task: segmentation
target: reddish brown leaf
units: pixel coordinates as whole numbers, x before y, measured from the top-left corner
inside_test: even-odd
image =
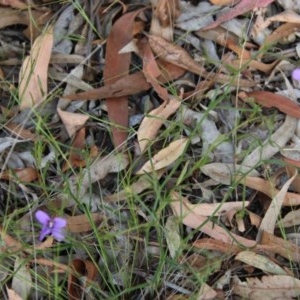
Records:
[[[88,154],[85,156],[81,155],[80,151],[86,147],[85,136],[86,132],[85,128],[81,128],[78,132],[72,143],[72,148],[69,155],[68,160],[63,166],[62,169],[63,173],[64,172],[70,168],[73,167],[85,167],[90,160],[91,162],[91,159],[96,158],[99,154],[98,148],[96,145],[92,145],[89,150],[90,150]]]
[[[21,9],[19,10],[26,9],[28,8],[28,4],[24,3],[23,1],[17,0],[0,0],[0,5],[6,6],[10,6],[14,8]]]
[[[35,168],[27,167],[27,168],[11,170],[3,171],[0,177],[1,179],[8,180],[14,179],[16,178],[22,182],[31,182],[37,179],[38,177],[38,173],[36,169]]]
[[[120,50],[131,41],[135,18],[143,9],[131,12],[124,15],[115,22],[107,39],[106,52],[106,56],[105,58],[106,62],[103,75],[105,83],[105,85],[114,83],[119,79],[127,75],[129,71],[131,53],[125,53],[119,54]],[[107,105],[108,115],[112,125],[112,134],[115,147],[122,145],[126,141],[127,135],[126,129],[128,125],[128,119],[129,115],[128,110],[128,101],[127,97],[121,97],[119,98],[113,97],[107,99]]]
[[[147,82],[149,82],[157,93],[158,93],[159,97],[166,102],[168,101],[168,94],[167,89],[161,86],[157,78],[161,76],[161,72],[158,66],[147,39],[141,39],[138,44],[138,45],[143,62],[143,72],[146,78]]]
[[[262,7],[266,7],[274,1],[275,0],[260,0],[256,1],[252,0],[241,0],[235,7],[231,9],[227,12],[220,16],[216,21],[209,25],[203,28],[202,30],[206,30],[211,29],[216,27],[224,22],[228,21],[238,16],[246,13],[253,10],[253,9]]]
[[[5,124],[5,128],[9,130],[12,134],[20,138],[27,140],[35,141],[39,138],[39,139],[43,139],[43,137],[38,137],[33,133],[29,130],[24,128],[23,125],[18,124],[16,123],[10,122]]]
[[[97,274],[97,268],[91,261],[78,259],[74,259],[71,263],[71,268],[75,271],[71,273],[70,272],[68,279],[68,285],[69,299],[75,300],[76,299],[81,299],[84,294],[84,290],[88,288],[89,286],[94,280]],[[87,277],[85,283],[78,278],[83,276]]]
[[[300,108],[298,104],[291,100],[287,97],[270,92],[264,91],[254,91],[252,92],[243,92],[239,94],[240,98],[244,101],[248,101],[249,99],[247,98],[253,98],[255,102],[256,102],[264,106],[269,108],[274,107],[286,114],[295,118],[300,118]]]
[[[234,0],[236,1],[230,0],[210,0],[211,3],[215,5],[222,6],[230,5],[230,6],[235,4],[239,2],[241,0]]]
[[[287,37],[293,33],[297,32],[300,28],[300,24],[298,23],[285,23],[280,26],[275,30],[266,38],[264,42],[261,46],[260,49],[265,49],[266,47],[270,47],[270,45],[275,44],[280,41],[284,38]]]
[[[233,85],[237,85],[241,87],[252,87],[256,85],[256,83],[252,81],[238,78],[234,76],[230,76],[226,74],[215,74],[211,72],[207,72],[205,68],[199,64],[181,47],[175,44],[171,43],[164,39],[158,36],[148,35],[149,41],[150,46],[154,53],[162,59],[173,64],[199,75],[207,79],[214,79],[214,81],[219,83],[226,84],[230,83]]]
[[[128,75],[122,78],[111,84],[108,84],[102,87],[88,91],[80,93],[67,95],[63,97],[70,100],[93,100],[107,98],[115,97],[119,97],[131,95],[147,90],[151,88],[151,84],[147,82],[145,77],[142,72],[136,72],[136,73]],[[185,73],[185,70],[179,67],[169,63],[159,61],[159,66],[161,70],[162,75],[158,77],[158,82],[165,83],[174,80],[181,76]]]

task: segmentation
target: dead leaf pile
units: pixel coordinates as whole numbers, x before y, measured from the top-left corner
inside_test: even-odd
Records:
[[[1,238],[0,281],[3,299],[55,298],[57,290],[67,299],[223,299],[239,297],[245,299],[293,299],[299,297],[300,263],[299,227],[300,183],[300,135],[299,80],[291,74],[297,68],[300,55],[300,9],[297,1],[263,0],[259,1],[241,0],[179,1],[154,0],[54,2],[46,1],[0,0],[0,106],[1,110],[0,163],[0,230]],[[40,242],[35,214],[38,209],[44,211],[51,216],[42,228],[49,236]],[[57,220],[65,217],[64,240],[56,241]]]

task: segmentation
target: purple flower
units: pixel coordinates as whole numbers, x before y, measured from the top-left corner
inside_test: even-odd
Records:
[[[300,68],[297,68],[293,70],[292,75],[292,79],[298,81],[300,81]]]
[[[38,210],[35,214],[35,216],[39,223],[43,224],[39,239],[41,241],[48,235],[52,235],[57,241],[61,241],[65,239],[65,228],[67,224],[67,222],[65,219],[58,217],[51,218],[48,214],[40,210]]]

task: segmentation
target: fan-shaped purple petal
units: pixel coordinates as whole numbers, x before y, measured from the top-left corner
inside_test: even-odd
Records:
[[[40,210],[38,210],[37,212],[36,210],[35,216],[39,223],[44,224],[42,225],[47,225],[49,222],[51,218],[50,217],[48,214]]]
[[[53,230],[66,227],[67,223],[66,219],[64,219],[59,217],[55,217],[53,220],[54,224],[53,226]]]

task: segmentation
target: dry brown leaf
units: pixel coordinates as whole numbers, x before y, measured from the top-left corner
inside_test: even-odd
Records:
[[[276,15],[270,17],[266,19],[266,21],[269,25],[272,22],[281,22],[296,23],[300,23],[300,15],[295,12],[291,10],[286,10]]]
[[[291,227],[298,226],[300,223],[300,211],[298,208],[297,210],[293,210],[286,214],[283,218],[278,221],[278,223],[277,227],[281,228],[285,227]]]
[[[142,57],[143,63],[143,72],[146,78],[147,82],[149,82],[162,100],[164,100],[164,102],[167,102],[169,98],[167,89],[165,87],[161,86],[159,80],[158,82],[158,78],[161,76],[161,72],[147,40],[148,39],[142,38],[138,43],[139,53]]]
[[[202,238],[197,240],[191,245],[199,249],[203,249],[216,251],[220,252],[225,253],[228,255],[234,255],[238,253],[243,250],[239,247],[239,246],[231,244],[225,243],[224,242],[220,240],[216,240],[209,238]]]
[[[285,96],[266,91],[254,91],[250,92],[245,92],[239,93],[239,98],[246,102],[252,99],[256,102],[264,106],[269,108],[274,107],[278,109],[284,113],[295,118],[300,119],[300,108],[298,104],[292,100]]]
[[[129,73],[129,69],[131,57],[130,53],[119,54],[120,50],[131,41],[132,37],[135,19],[139,13],[143,11],[145,8],[136,10],[123,15],[114,23],[107,39],[106,47],[105,64],[103,75],[105,85],[114,83],[119,79],[125,76]],[[127,136],[127,131],[129,115],[128,106],[128,101],[127,97],[115,97],[107,98],[106,102],[109,119],[112,124],[111,127],[113,139],[115,147],[124,147]]]
[[[41,35],[37,38],[32,46],[30,55],[25,58],[20,71],[19,78],[19,89],[20,109],[22,110],[33,107],[34,105],[39,104],[44,100],[47,94],[48,84],[47,80],[48,76],[48,67],[50,60],[52,50],[53,42],[53,27],[48,27],[47,31]]]
[[[243,87],[252,87],[258,84],[256,82],[239,78],[236,78],[236,76],[231,76],[224,74],[215,74],[211,72],[207,72],[204,67],[200,66],[183,48],[179,46],[169,42],[162,38],[157,36],[152,35],[148,35],[149,43],[153,51],[156,55],[162,59],[186,70],[192,72],[201,76],[207,79],[212,79],[216,82],[224,84],[240,85],[238,86]]]
[[[8,296],[8,300],[25,300],[23,299],[12,289],[10,289],[6,287],[7,294]]]
[[[244,59],[237,59],[239,60],[234,60],[230,61],[230,63],[231,67],[235,67],[237,69],[243,69],[245,65],[246,67],[248,66],[252,69],[261,71],[267,74],[271,73],[274,68],[278,65],[279,61],[280,60],[277,60],[271,63],[267,64],[257,60],[249,59],[250,60]]]
[[[218,293],[211,287],[208,284],[204,283],[203,285],[202,283],[200,290],[197,295],[197,300],[212,300],[217,299],[217,297]]]
[[[261,244],[257,244],[252,247],[248,250],[254,251],[258,253],[265,252],[271,254],[278,254],[287,259],[292,260],[298,263],[300,259],[299,256],[300,248],[294,244],[290,242],[266,233],[262,235]],[[217,251],[228,254],[237,254],[245,249],[239,244],[232,244],[224,243],[224,241],[220,239],[215,240],[210,238],[203,238],[205,239],[200,239],[194,242],[193,245],[195,247],[203,250],[204,249],[210,250]]]
[[[85,149],[86,147],[86,130],[85,128],[81,128],[76,134],[76,135],[72,142],[72,147],[69,154],[68,159],[64,164],[62,168],[63,173],[64,172],[70,168],[73,167],[85,167],[89,161],[91,161],[99,155],[99,152],[97,146],[95,145],[90,146],[89,152],[90,153],[86,156],[81,155],[81,150]]]
[[[234,5],[240,1],[241,0],[210,0],[211,3],[215,5],[221,6]]]
[[[36,141],[37,139],[37,136],[29,130],[24,128],[25,127],[21,124],[13,123],[14,122],[9,122],[4,125],[6,130],[7,128],[10,132],[11,133],[19,138],[27,140]],[[41,139],[43,139],[43,137],[39,136],[38,138]]]
[[[22,11],[10,8],[5,8],[1,7],[0,12],[0,29],[6,27],[18,24],[27,25],[31,25],[31,23],[35,25],[35,26],[41,23],[38,21],[43,18],[44,15],[44,20],[45,22],[51,18],[51,14],[48,12],[39,11],[35,10],[22,10]]]
[[[147,90],[151,88],[151,84],[146,81],[145,75],[141,72],[136,72],[136,73],[125,76],[115,82],[96,89],[80,93],[63,96],[65,98],[71,100],[92,100],[108,98],[113,97],[119,97],[131,95]],[[159,82],[164,83],[174,80],[181,76],[185,73],[185,70],[172,64],[160,61],[158,61],[159,66],[162,74],[158,79]]]
[[[240,15],[244,14],[257,8],[264,7],[266,7],[274,1],[275,0],[262,0],[258,1],[248,0],[241,0],[237,5],[217,18],[218,19],[211,24],[202,29],[202,30],[206,30],[214,28],[221,24],[234,18]]]
[[[171,114],[175,113],[182,103],[179,100],[175,98],[170,99],[168,103],[164,103],[157,108],[153,110],[147,115],[146,115],[141,124],[138,130],[137,136],[141,152],[145,150],[148,144],[155,138],[157,134],[159,129]]]
[[[274,231],[277,219],[281,210],[282,205],[285,197],[286,197],[287,191],[290,186],[291,182],[296,178],[297,172],[295,172],[293,176],[284,184],[282,188],[272,199],[272,201],[260,225],[259,230],[260,231],[268,232],[268,233],[272,234]]]
[[[71,263],[71,268],[74,272],[69,273],[68,280],[68,287],[69,299],[76,300],[76,299],[81,300],[84,295],[86,289],[88,289],[90,284],[94,281],[96,276],[98,272],[96,267],[93,262],[86,260],[77,259],[73,259]],[[80,277],[84,277],[82,276],[86,277],[86,281],[84,281],[80,280]]]
[[[84,114],[68,112],[67,111],[63,111],[59,108],[57,108],[57,112],[61,119],[70,138],[72,138],[76,131],[84,125],[89,118],[89,116]]]
[[[6,180],[14,180],[16,179],[22,182],[26,182],[28,183],[33,181],[37,179],[39,175],[37,169],[31,167],[27,167],[27,168],[11,170],[6,170],[2,172],[1,171],[0,177],[1,179]]]
[[[154,53],[162,59],[166,61],[174,64],[180,67],[202,76],[206,76],[206,70],[201,66],[181,47],[166,40],[161,37],[152,35],[148,35],[149,43]]]
[[[156,35],[160,36],[164,38],[169,41],[173,41],[173,31],[174,21],[180,14],[180,5],[179,0],[151,0],[152,8],[152,16],[151,20],[150,33]]]
[[[57,272],[64,273],[69,273],[73,271],[67,266],[63,264],[53,260],[41,258],[35,257],[35,259],[31,261],[31,262],[35,264],[39,264],[45,266],[55,268]]]
[[[219,27],[211,29],[206,31],[202,31],[201,29],[195,32],[196,35],[202,38],[214,41],[215,42],[222,46],[226,47],[237,53],[240,58],[240,59],[249,60],[251,57],[251,52],[243,48],[239,45],[240,43],[239,38],[235,35],[227,30],[219,26]]]
[[[9,6],[13,7],[14,8],[22,10],[24,9],[28,9],[28,4],[27,4],[20,0],[0,0],[0,5]]]
[[[248,206],[249,202],[250,201],[242,201],[238,202],[236,201],[220,203],[209,203],[189,204],[188,198],[182,198],[185,202],[186,207],[192,212],[200,216],[215,216],[226,215],[229,211],[233,210],[237,211],[243,209]]]
[[[299,252],[300,254],[300,247],[299,247],[294,243],[282,238],[277,237],[272,234],[263,231],[261,234],[260,246],[268,251],[268,253],[276,253],[284,257],[290,261],[291,260],[296,262],[300,262]]]
[[[119,153],[113,153],[115,154],[108,155],[104,157],[100,157],[95,161],[87,168],[84,170],[83,177],[79,179],[77,174],[73,176],[69,179],[69,186],[70,192],[80,198],[85,195],[86,191],[90,186],[93,183],[104,178],[108,173],[114,173],[119,172],[125,168],[126,168],[129,163],[129,159],[127,155]],[[62,198],[66,198],[69,199],[70,198],[67,194],[66,196],[62,195]],[[80,186],[77,185],[80,181]]]
[[[228,163],[211,163],[205,165],[201,167],[201,171],[207,176],[208,176],[212,179],[218,183],[229,185],[238,178],[241,178],[247,175],[247,176],[251,176],[256,177],[260,176],[259,172],[250,167],[245,167],[241,165],[234,164]]]
[[[72,216],[67,218],[67,228],[70,232],[77,233],[87,232],[93,229],[93,223],[92,225],[91,220],[94,222],[96,227],[102,222],[104,218],[103,214],[99,213],[91,213],[89,217],[85,214],[76,216]]]
[[[265,180],[261,178],[255,177],[245,176],[241,181],[241,183],[257,191],[259,191],[272,198],[277,194],[279,193],[279,190],[274,187],[270,181]],[[300,195],[297,193],[287,192],[287,193],[284,198],[283,205],[286,206],[296,206],[300,205]]]
[[[252,152],[246,156],[241,164],[245,166],[254,167],[259,165],[262,161],[267,160],[271,158],[284,147],[290,140],[293,136],[297,127],[298,120],[295,118],[287,115],[284,122],[269,138],[256,148]]]
[[[190,210],[190,203],[187,199],[183,198],[177,193],[173,192],[171,195],[172,201],[170,205],[175,215],[181,218],[182,223],[185,225],[195,229],[197,228],[204,233],[208,235],[214,239],[219,240],[226,244],[235,245],[241,245],[245,247],[254,247],[256,244],[256,242],[237,235],[226,230],[218,225],[214,224],[213,222],[209,221],[208,217],[202,216]]]
[[[2,243],[1,248],[0,246],[1,251],[16,252],[18,252],[24,250],[24,248],[22,244],[4,231],[3,228],[0,224],[0,231]]]
[[[300,294],[300,280],[294,277],[286,275],[275,275],[271,276],[264,276],[260,278],[254,277],[246,278],[246,282],[241,282],[236,275],[234,277],[231,285],[233,294],[237,295],[245,299],[253,300],[260,299],[278,300],[279,299],[292,299],[298,297]]]
[[[181,138],[171,143],[165,148],[161,150],[155,155],[154,155],[152,159],[146,162],[143,166],[136,174],[139,175],[161,169],[168,166],[179,158],[182,154],[185,149],[188,142],[188,139],[184,138]]]
[[[252,251],[243,251],[239,253],[238,253],[235,259],[241,261],[250,266],[252,266],[261,270],[268,274],[281,275],[287,275],[286,272],[282,268],[267,257],[256,253]]]
[[[275,44],[281,41],[286,37],[287,37],[291,34],[299,31],[300,27],[300,24],[298,23],[286,23],[280,26],[275,30],[266,38],[264,42],[261,46],[259,52],[266,48],[270,47],[273,44]]]

